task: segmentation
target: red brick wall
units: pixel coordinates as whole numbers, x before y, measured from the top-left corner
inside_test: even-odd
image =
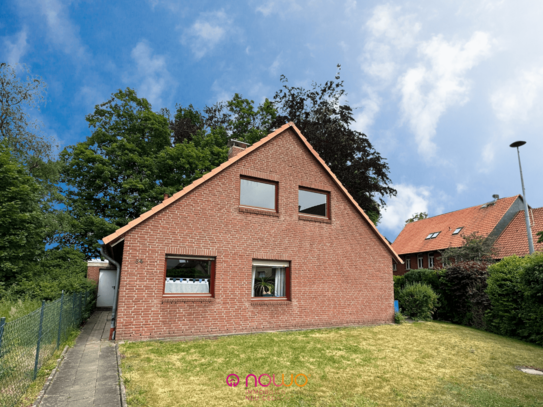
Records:
[[[129,231],[125,236],[120,288],[116,339],[141,339],[300,328],[386,323],[393,321],[393,286],[390,254],[360,215],[294,133],[287,130],[202,185],[174,204]],[[162,297],[165,254],[216,256],[215,298],[170,300]],[[289,260],[291,264],[291,301],[251,301],[252,262],[254,258],[272,260]],[[262,177],[279,182],[279,216],[269,216],[239,210],[240,174]],[[299,185],[331,191],[331,223],[300,220],[298,213],[298,189]]]
[[[115,269],[115,267],[111,265],[110,265],[106,262],[100,262],[92,261],[88,263],[87,272],[87,278],[96,282],[96,289],[98,289],[99,281],[99,275],[100,270],[111,269]]]
[[[404,265],[397,264],[397,270],[392,274],[397,275],[403,275],[407,272],[406,268],[405,259],[410,258],[411,259],[410,270],[418,269],[418,253],[402,255],[399,256],[404,260]],[[439,252],[434,252],[434,269],[441,266],[440,256]],[[424,253],[420,253],[423,257],[423,268],[428,269],[428,253],[426,252]]]

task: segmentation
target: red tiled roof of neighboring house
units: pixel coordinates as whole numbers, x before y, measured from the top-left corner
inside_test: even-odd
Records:
[[[131,229],[165,208],[172,204],[198,187],[214,176],[226,169],[275,137],[290,128],[298,135],[310,152],[328,173],[359,213],[366,221],[370,228],[386,247],[398,263],[402,264],[404,263],[388,242],[380,233],[373,223],[338,179],[319,155],[313,148],[295,125],[291,122],[284,125],[259,141],[241,152],[173,195],[165,201],[149,210],[127,224],[110,235],[102,239],[105,245],[111,243],[118,239]]]
[[[505,214],[519,195],[511,197],[498,199],[495,203],[483,208],[483,204],[406,224],[404,228],[392,245],[395,251],[399,254],[418,253],[445,249],[449,247],[461,247],[463,242],[462,235],[469,235],[475,231],[484,236],[488,236]],[[425,239],[431,232],[440,232],[436,238],[430,239]],[[453,235],[454,230],[463,227],[459,234]]]
[[[529,250],[525,219],[525,211],[519,211],[510,223],[495,242],[494,247],[498,250],[499,258],[513,255],[524,256],[529,254]],[[537,243],[539,236],[536,235],[537,232],[543,231],[543,207],[541,208],[529,209],[530,219],[532,230],[532,234],[534,245],[534,250],[539,251],[543,251],[543,243]]]

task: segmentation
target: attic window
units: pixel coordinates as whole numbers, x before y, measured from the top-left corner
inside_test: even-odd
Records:
[[[425,239],[425,240],[432,239],[436,238],[440,233],[440,231],[438,232],[433,232],[428,235]]]
[[[457,228],[456,228],[452,234],[453,235],[457,235],[463,228],[464,227],[459,227]]]

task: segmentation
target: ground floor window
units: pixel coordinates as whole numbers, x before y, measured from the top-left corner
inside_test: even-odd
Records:
[[[200,257],[180,256],[167,255],[166,258],[165,275],[164,294],[168,295],[209,296],[213,296],[215,266],[215,258]]]
[[[252,297],[260,299],[285,298],[285,299],[289,297],[290,279],[290,263],[283,261],[257,260],[253,260],[252,269]]]
[[[410,270],[410,260],[411,260],[410,258],[406,258],[405,261],[405,268],[406,270]]]
[[[434,254],[429,254],[428,257],[428,267],[430,268],[434,268]]]
[[[422,255],[418,255],[418,259],[417,257],[418,262],[417,267],[418,265],[418,269],[422,269],[423,267],[423,257]]]

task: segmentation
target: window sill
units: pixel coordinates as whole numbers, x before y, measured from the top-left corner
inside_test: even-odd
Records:
[[[188,302],[204,302],[209,303],[214,302],[215,299],[212,297],[183,297],[179,296],[173,297],[166,297],[166,296],[162,298],[162,304],[174,304]]]
[[[312,216],[306,215],[299,215],[298,218],[299,220],[315,222],[320,223],[332,224],[331,220],[325,217]]]
[[[265,298],[261,297],[252,297],[251,300],[251,305],[286,305],[290,303],[291,301],[286,298],[288,297],[269,297]]]
[[[279,217],[279,213],[275,212],[277,211],[263,209],[259,209],[251,207],[247,207],[239,206],[239,212],[242,213],[246,213],[255,214],[273,217]]]

